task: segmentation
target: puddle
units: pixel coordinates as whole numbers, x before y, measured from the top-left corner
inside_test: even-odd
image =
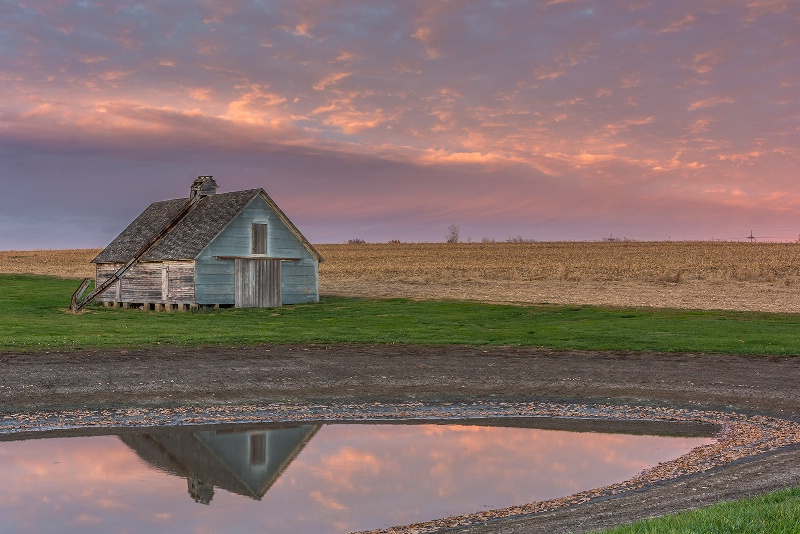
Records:
[[[377,529],[561,497],[629,479],[648,467],[679,457],[695,447],[715,441],[710,437],[650,435],[460,424],[310,424],[267,426],[139,429],[94,436],[45,438],[0,442],[0,532],[222,532],[319,533]]]

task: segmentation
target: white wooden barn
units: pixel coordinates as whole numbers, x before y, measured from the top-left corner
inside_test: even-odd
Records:
[[[154,202],[92,260],[96,267],[95,283],[98,288],[108,279],[120,277],[94,299],[109,305],[150,309],[183,309],[187,306],[271,307],[286,304],[317,302],[319,298],[319,263],[322,257],[262,188],[217,194],[217,185],[212,176],[201,176],[192,184],[188,198]]]

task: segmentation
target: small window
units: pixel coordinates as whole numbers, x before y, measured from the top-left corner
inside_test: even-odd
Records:
[[[264,465],[266,464],[267,456],[267,451],[266,434],[264,433],[250,434],[250,466]]]
[[[252,226],[252,254],[267,255],[267,224],[255,223]]]

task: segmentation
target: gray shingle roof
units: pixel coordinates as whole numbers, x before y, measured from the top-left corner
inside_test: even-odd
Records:
[[[194,259],[254,197],[263,191],[261,188],[241,191],[210,195],[203,198],[162,238],[140,259],[144,261]],[[116,238],[91,261],[95,263],[126,263],[153,237],[163,229],[165,225],[175,217],[187,203],[188,198],[154,202],[141,214]]]

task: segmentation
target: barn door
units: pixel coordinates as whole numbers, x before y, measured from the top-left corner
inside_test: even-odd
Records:
[[[260,307],[277,307],[282,305],[281,284],[281,261],[272,259],[262,259],[236,258],[235,263],[235,306],[239,308]]]

